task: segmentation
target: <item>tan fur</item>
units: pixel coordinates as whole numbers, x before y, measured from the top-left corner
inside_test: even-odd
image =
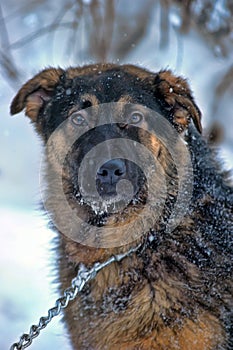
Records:
[[[22,87],[17,94],[13,100],[11,106],[11,114],[15,114],[20,112],[26,105],[26,114],[34,121],[35,121],[42,103],[36,103],[30,102],[30,97],[29,95],[40,88],[42,88],[47,91],[52,91],[57,84],[63,72],[63,69],[48,68],[35,76],[26,83]]]
[[[189,123],[188,122],[187,115],[193,119],[194,123],[197,128],[199,132],[202,132],[201,117],[199,109],[191,99],[190,89],[187,83],[184,79],[180,77],[176,77],[169,71],[163,71],[158,74],[158,76],[161,81],[158,87],[159,91],[161,91],[164,98],[168,105],[174,107],[174,119],[177,123],[181,122],[186,128]]]
[[[97,75],[104,71],[114,68],[112,69],[117,68],[120,66],[114,64],[110,64],[104,63],[103,64],[91,65],[89,65],[82,67],[69,68],[67,71],[67,78],[72,79],[78,76],[80,76],[80,74],[85,75],[96,73]],[[140,79],[144,79],[148,78],[149,72],[144,69],[137,67],[133,65],[125,65],[124,67],[127,72],[136,76]]]
[[[75,325],[75,330],[70,329],[76,349],[82,349],[82,341],[86,342],[88,338],[90,342],[97,345],[92,349],[99,350],[105,349],[110,350],[116,349],[123,350],[191,350],[210,350],[214,348],[224,340],[224,332],[218,320],[210,314],[201,309],[196,311],[196,320],[192,321],[187,319],[172,328],[168,327],[164,327],[159,316],[163,310],[167,310],[173,305],[173,314],[179,313],[180,306],[177,303],[177,310],[174,309],[174,303],[178,300],[182,300],[182,286],[177,278],[166,275],[166,272],[161,270],[160,272],[164,279],[150,286],[143,283],[137,293],[134,293],[127,308],[127,313],[121,312],[122,313],[111,314],[111,323],[109,317],[99,319],[98,315],[92,319],[92,325],[96,326],[90,330],[88,308],[85,312],[85,301],[83,305],[81,300],[78,304],[72,304],[69,314],[71,318],[78,316],[80,321]],[[91,299],[94,305],[98,305],[105,296],[105,294],[111,286],[115,289],[128,283],[128,277],[126,272],[134,266],[136,268],[140,267],[140,261],[134,256],[126,259],[119,265],[115,263],[109,266],[99,273],[91,284]],[[193,276],[198,275],[198,270],[191,271],[194,268],[190,266],[190,274]],[[145,329],[145,325],[151,325],[146,334],[141,330]],[[81,339],[75,335],[77,331],[82,335]],[[102,259],[102,258],[95,256],[95,251],[93,251],[95,258]],[[156,298],[152,301],[153,292]],[[156,330],[152,330],[155,324],[156,324]],[[77,260],[81,256],[77,253]],[[108,327],[112,323],[115,327]],[[76,258],[73,254],[72,260]],[[123,344],[121,341],[122,337],[124,340]],[[90,250],[86,252],[90,254]],[[63,287],[67,287],[65,283]]]
[[[91,104],[92,106],[96,106],[100,103],[99,102],[96,96],[92,94],[83,94],[81,97],[82,101],[85,102],[87,101],[92,103]]]

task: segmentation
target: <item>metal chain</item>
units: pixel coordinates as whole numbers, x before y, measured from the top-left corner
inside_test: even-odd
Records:
[[[106,261],[102,263],[98,262],[94,264],[92,268],[88,269],[82,264],[81,264],[76,277],[71,281],[71,286],[64,291],[63,296],[57,299],[54,307],[49,309],[47,316],[42,316],[39,320],[39,324],[31,326],[28,334],[23,334],[20,338],[19,342],[12,344],[9,350],[20,350],[24,349],[28,347],[32,344],[33,339],[39,336],[41,330],[45,328],[51,321],[54,317],[59,315],[62,309],[66,308],[70,301],[74,300],[79,292],[81,292],[86,283],[94,278],[100,270],[107,266],[113,262],[118,262],[120,261],[134,252],[136,252],[141,245],[131,249],[125,253],[112,256]]]

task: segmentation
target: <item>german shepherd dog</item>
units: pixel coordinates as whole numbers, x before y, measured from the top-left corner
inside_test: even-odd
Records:
[[[65,70],[52,68],[45,69],[24,84],[15,97],[11,105],[11,114],[16,114],[24,109],[46,146],[50,144],[45,166],[46,194],[45,206],[58,233],[57,262],[61,290],[67,289],[81,264],[91,267],[95,262],[104,262],[113,255],[125,253],[134,247],[139,248],[119,262],[114,262],[102,269],[65,311],[64,317],[72,344],[74,349],[103,350],[166,350],[229,350],[233,348],[232,327],[232,231],[233,225],[232,210],[233,194],[229,174],[221,170],[214,150],[202,135],[201,115],[186,80],[167,70],[154,73],[132,65],[95,64]],[[145,169],[134,160],[138,144],[151,154],[156,164],[154,170],[145,175]],[[190,157],[191,171],[187,172],[187,182],[192,189],[188,204],[185,193],[180,201],[179,193],[183,190],[179,179],[187,164],[186,157]],[[81,190],[86,178],[95,183],[98,194],[106,205],[93,205],[96,196]],[[111,205],[124,199],[124,187],[118,195],[120,183],[124,181],[131,184],[131,199],[114,210]],[[180,220],[168,231],[167,226],[178,201]],[[153,133],[148,126],[149,115],[151,111],[163,118],[163,127],[156,115],[152,122]],[[94,172],[87,169],[100,156],[104,157]],[[178,136],[172,146],[167,145],[173,132]],[[149,215],[144,219],[144,206],[149,207]],[[118,153],[114,153],[111,143],[118,145]],[[83,223],[91,228],[83,233]],[[150,157],[139,155],[138,160],[145,160]],[[84,160],[89,153],[89,159],[80,170]],[[54,180],[58,177],[62,178],[60,185]],[[106,113],[101,106],[111,107]],[[105,229],[113,229],[104,236]],[[96,121],[100,116],[105,123]],[[56,167],[56,161],[61,163],[61,167]],[[151,194],[154,201],[147,200]],[[124,156],[127,147],[128,156]],[[180,150],[184,146],[186,153]]]

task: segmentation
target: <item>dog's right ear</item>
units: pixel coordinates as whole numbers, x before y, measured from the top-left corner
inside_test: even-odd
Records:
[[[65,72],[59,68],[48,68],[39,73],[23,85],[14,98],[11,105],[10,110],[12,115],[16,114],[20,112],[25,108],[25,113],[32,121],[36,121],[40,110],[44,105],[52,96],[54,89],[59,82],[61,75]]]

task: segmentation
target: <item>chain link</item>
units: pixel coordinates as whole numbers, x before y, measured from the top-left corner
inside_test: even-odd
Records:
[[[12,344],[9,350],[20,350],[24,349],[28,347],[32,344],[33,339],[39,336],[41,330],[45,328],[51,321],[54,317],[59,315],[62,309],[66,308],[70,301],[74,300],[79,292],[81,292],[86,283],[95,277],[99,271],[107,266],[113,262],[118,262],[131,254],[139,249],[140,245],[131,249],[125,253],[112,256],[106,261],[102,263],[98,262],[94,264],[92,268],[88,269],[82,264],[81,264],[76,277],[71,281],[71,286],[67,288],[64,292],[62,297],[58,298],[55,303],[55,306],[49,309],[47,316],[42,316],[39,320],[39,324],[31,326],[28,334],[23,334],[20,338],[19,342]]]

